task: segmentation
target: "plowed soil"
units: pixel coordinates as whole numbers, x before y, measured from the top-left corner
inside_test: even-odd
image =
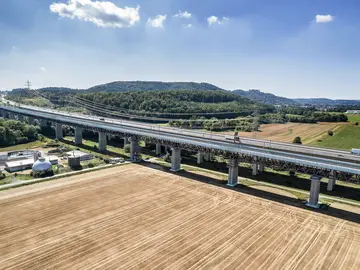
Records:
[[[360,269],[360,224],[307,210],[248,195],[237,191],[187,179],[181,176],[139,165],[127,165],[106,170],[10,190],[0,193],[0,269],[183,269],[356,269]]]

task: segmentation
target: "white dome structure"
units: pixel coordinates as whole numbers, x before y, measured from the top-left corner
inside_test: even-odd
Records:
[[[48,171],[52,169],[52,165],[50,161],[44,158],[40,158],[33,164],[32,169],[33,172],[44,172]]]

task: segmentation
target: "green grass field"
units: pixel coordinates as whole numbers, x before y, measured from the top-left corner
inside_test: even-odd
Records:
[[[360,122],[360,115],[358,114],[347,114],[348,120],[350,122]]]
[[[335,131],[333,136],[325,135],[319,140],[311,143],[309,144],[311,145],[329,148],[338,149],[349,150],[352,148],[360,148],[360,126],[350,125],[345,125],[341,127],[336,131]]]
[[[37,140],[32,142],[21,144],[16,145],[7,147],[0,147],[0,152],[5,152],[21,150],[28,149],[38,148],[46,144],[46,141],[44,142]]]

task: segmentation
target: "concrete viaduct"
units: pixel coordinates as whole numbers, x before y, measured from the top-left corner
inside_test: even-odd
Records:
[[[107,118],[105,119],[93,116],[78,114],[72,114],[24,105],[18,106],[0,105],[0,116],[23,121],[27,118],[29,124],[33,124],[36,118],[40,124],[45,126],[47,122],[54,122],[56,138],[63,139],[62,125],[67,125],[75,128],[75,144],[82,144],[82,130],[87,129],[99,132],[99,141],[98,145],[99,151],[106,151],[108,135],[114,134],[124,136],[125,144],[130,143],[130,159],[135,161],[140,151],[139,142],[141,138],[156,144],[156,154],[161,154],[161,144],[170,147],[172,151],[171,160],[171,171],[175,172],[181,170],[181,149],[197,152],[197,160],[199,164],[206,160],[210,160],[212,155],[222,155],[229,160],[228,185],[232,187],[238,185],[238,170],[239,162],[246,162],[252,164],[252,174],[256,175],[264,170],[265,166],[275,166],[295,172],[312,174],[309,206],[318,207],[320,179],[324,177],[329,178],[327,190],[332,191],[338,177],[348,178],[360,176],[360,158],[349,154],[346,152],[316,148],[309,149],[305,146],[297,146],[286,144],[283,148],[280,143],[272,143],[273,147],[261,147],[257,145],[262,140],[256,140],[253,144],[247,139],[241,139],[242,144],[227,140],[224,136],[201,132],[162,127],[144,123]]]

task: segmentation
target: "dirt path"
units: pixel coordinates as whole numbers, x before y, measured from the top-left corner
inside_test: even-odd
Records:
[[[184,178],[177,175],[138,165],[129,165],[114,168],[6,191],[0,193],[0,269],[103,269],[107,268],[128,269],[224,269],[360,269],[360,224],[354,223],[248,195],[229,189],[222,188]]]

